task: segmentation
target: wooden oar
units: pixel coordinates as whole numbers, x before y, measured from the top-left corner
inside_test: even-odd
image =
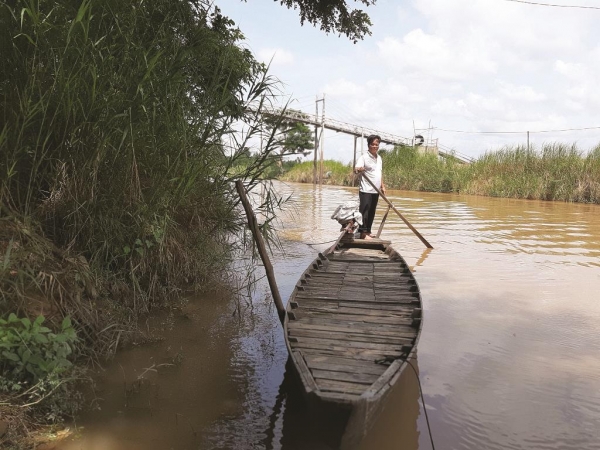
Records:
[[[394,206],[387,198],[374,184],[364,173],[360,173],[363,177],[376,191],[383,199],[387,203],[391,209],[393,209],[396,213],[403,221],[416,235],[425,245],[428,248],[434,248],[408,221]]]
[[[343,229],[340,235],[336,241],[326,252],[326,254],[333,252],[344,236],[346,234],[350,231],[352,222],[349,222]]]

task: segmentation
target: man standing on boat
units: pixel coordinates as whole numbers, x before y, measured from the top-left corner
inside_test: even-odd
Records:
[[[360,239],[372,239],[375,237],[371,235],[371,228],[374,218],[379,196],[378,192],[371,186],[365,178],[366,176],[372,182],[374,186],[380,186],[381,193],[385,194],[385,188],[382,177],[382,158],[378,154],[379,146],[381,139],[379,135],[371,135],[367,137],[368,148],[368,152],[360,156],[356,163],[354,170],[356,174],[361,174],[359,190],[359,199],[360,203],[359,210],[362,215],[362,224],[358,230],[360,234]]]

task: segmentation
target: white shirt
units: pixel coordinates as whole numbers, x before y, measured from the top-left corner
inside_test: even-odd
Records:
[[[359,191],[366,193],[377,193],[377,191],[363,178],[368,176],[370,181],[378,188],[381,189],[382,179],[382,159],[380,155],[374,156],[369,152],[367,152],[358,158],[355,168],[356,169],[364,167],[365,171],[362,174],[360,182]]]

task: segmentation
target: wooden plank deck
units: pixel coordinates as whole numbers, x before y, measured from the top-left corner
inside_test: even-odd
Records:
[[[385,252],[389,241],[373,240],[364,241],[356,240],[316,261],[299,281],[288,306],[287,337],[289,345],[297,357],[302,357],[303,377],[310,377],[311,386],[333,398],[348,401],[356,400],[368,389],[378,383],[388,367],[375,361],[406,355],[413,348],[420,328],[421,305],[418,287],[406,263],[394,252]]]

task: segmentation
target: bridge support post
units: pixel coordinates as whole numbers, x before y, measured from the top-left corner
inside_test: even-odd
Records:
[[[357,141],[358,137],[356,136],[354,136],[354,146],[353,161],[352,168],[353,172],[356,165],[356,159],[357,145]],[[356,177],[353,177],[353,181],[352,185],[354,186],[355,185]]]

